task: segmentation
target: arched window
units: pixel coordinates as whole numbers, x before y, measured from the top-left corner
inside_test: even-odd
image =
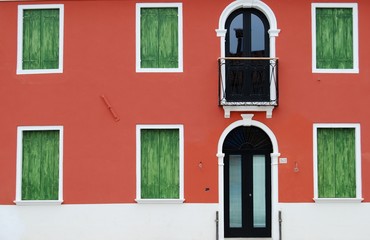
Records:
[[[231,14],[227,20],[225,25],[225,29],[227,29],[226,36],[226,43],[225,47],[226,51],[225,55],[228,57],[269,57],[269,38],[268,31],[270,27],[267,19],[264,14],[259,11],[255,9],[248,8],[244,8],[236,11]]]
[[[225,95],[227,102],[268,102],[270,99],[270,68],[269,49],[269,35],[268,37],[269,24],[263,13],[255,9],[249,8],[242,8],[232,13],[228,18],[225,25],[226,32],[225,51],[226,59],[225,57],[226,71]]]
[[[220,16],[219,27],[216,31],[221,43],[221,52],[219,60],[219,102],[225,111],[225,117],[229,117],[231,111],[242,111],[246,112],[265,111],[268,118],[272,116],[272,111],[278,104],[278,61],[275,55],[275,39],[280,31],[277,27],[276,19],[274,13],[266,4],[261,1],[245,0],[238,0],[228,5]]]

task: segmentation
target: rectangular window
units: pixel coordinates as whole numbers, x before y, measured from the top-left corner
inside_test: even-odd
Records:
[[[332,73],[358,73],[358,31],[357,8],[357,3],[343,3],[339,4],[331,3],[318,3],[316,4],[312,4],[312,27],[313,31],[312,35],[313,49],[313,72]]]
[[[54,73],[62,73],[63,51],[63,5],[20,5],[18,9],[18,56],[17,73],[19,74]]]
[[[62,200],[62,187],[61,183],[62,171],[62,146],[63,128],[57,126],[55,127],[18,127],[17,163],[17,190],[16,203],[20,205],[25,204],[38,204],[42,203],[47,204],[60,204]]]
[[[143,3],[136,5],[137,17],[136,22],[137,44],[136,48],[137,72],[182,72],[182,7],[181,3],[165,3],[157,4]]]
[[[336,124],[332,125],[324,124],[315,124],[314,129],[315,145],[315,167],[316,173],[315,182],[315,198],[322,199],[361,199],[361,180],[360,139],[359,135],[360,135],[359,125],[355,124]]]
[[[137,202],[146,202],[146,200],[155,200],[153,201],[169,200],[173,202],[182,202],[183,194],[183,179],[182,175],[183,169],[183,127],[178,125],[168,125],[164,126],[160,125],[151,126],[139,125],[137,128],[137,158],[137,175],[138,177],[137,182],[138,186],[137,193]]]

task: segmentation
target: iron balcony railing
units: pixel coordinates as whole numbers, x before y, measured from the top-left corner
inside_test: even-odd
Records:
[[[276,58],[258,57],[260,58],[252,57],[226,57],[218,59],[219,67],[219,104],[223,106],[278,106],[278,59]]]

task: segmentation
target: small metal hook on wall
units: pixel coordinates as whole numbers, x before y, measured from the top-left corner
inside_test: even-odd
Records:
[[[299,172],[298,164],[299,163],[295,162],[294,172]]]

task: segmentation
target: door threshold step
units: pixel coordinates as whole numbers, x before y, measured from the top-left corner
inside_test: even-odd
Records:
[[[223,238],[226,240],[272,240],[272,238]]]

